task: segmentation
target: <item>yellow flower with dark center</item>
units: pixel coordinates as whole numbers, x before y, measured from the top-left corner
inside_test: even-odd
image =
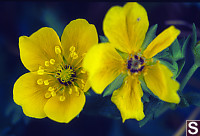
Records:
[[[81,112],[85,103],[85,97],[84,93],[90,88],[90,86],[87,81],[87,74],[82,65],[83,58],[90,47],[98,43],[98,38],[95,26],[89,23],[83,19],[78,19],[70,22],[65,28],[61,38],[61,42],[56,32],[52,28],[44,27],[40,29],[29,37],[25,36],[21,36],[19,39],[20,56],[23,64],[30,72],[23,75],[18,79],[14,85],[13,91],[13,95],[15,103],[22,106],[24,112],[26,116],[37,118],[41,118],[48,117],[53,120],[59,122],[68,123]]]
[[[89,74],[89,79],[91,86],[96,93],[101,94],[108,85],[113,81],[122,73],[127,75],[121,87],[113,92],[111,100],[117,107],[120,110],[123,122],[127,119],[131,119],[142,120],[145,116],[143,110],[143,104],[141,100],[143,93],[140,81],[144,79],[148,88],[157,96],[162,100],[167,102],[174,103],[179,103],[180,99],[176,91],[179,89],[179,84],[176,80],[172,79],[173,73],[164,65],[152,58],[155,56],[155,55],[171,45],[180,33],[180,31],[173,26],[171,26],[158,35],[148,46],[143,52],[141,47],[148,29],[149,25],[148,19],[146,11],[140,4],[134,2],[132,3],[126,3],[123,7],[117,6],[112,7],[107,13],[104,19],[103,26],[104,33],[110,42],[106,43],[101,43],[92,47],[88,52],[84,60],[83,65]],[[117,50],[123,52],[123,57],[119,54]]]

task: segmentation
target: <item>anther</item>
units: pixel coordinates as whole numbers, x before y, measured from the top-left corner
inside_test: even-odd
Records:
[[[81,81],[84,85],[85,83],[83,79],[82,78]]]
[[[60,54],[61,52],[61,50],[59,46],[55,46],[55,52],[56,54]]]
[[[37,82],[38,85],[42,85],[43,84],[43,80],[42,79],[38,79]]]
[[[53,97],[56,96],[56,92],[54,91],[52,91],[51,94]]]
[[[49,85],[49,81],[48,80],[44,80],[44,84],[47,85]]]
[[[69,94],[72,94],[72,88],[69,89]]]
[[[46,94],[45,92],[45,98],[50,98],[52,96],[51,93],[47,92]]]
[[[50,62],[49,64],[49,61],[45,61],[45,66],[49,66]]]
[[[55,60],[54,59],[50,59],[50,64],[54,65],[55,64]]]
[[[69,52],[74,52],[75,51],[75,47],[73,46],[71,46],[69,50],[71,51]]]
[[[45,68],[43,66],[39,66],[39,70],[43,70]]]
[[[78,88],[79,87],[75,86],[75,91],[78,92]]]
[[[55,90],[54,89],[53,87],[49,87],[48,90],[49,91],[51,92]]]
[[[87,72],[83,69],[82,68],[81,73],[85,73]]]
[[[43,69],[39,69],[37,72],[38,75],[43,75],[44,74],[44,70]]]
[[[78,57],[78,55],[75,51],[73,54],[73,59],[77,59]]]
[[[60,96],[60,101],[64,101],[65,100],[65,96]]]
[[[82,84],[82,89],[84,89],[85,85],[86,84]]]

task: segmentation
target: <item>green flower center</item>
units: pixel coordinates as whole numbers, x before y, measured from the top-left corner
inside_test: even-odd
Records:
[[[61,68],[57,71],[56,76],[60,83],[65,85],[68,86],[66,85],[71,85],[74,80],[76,76],[76,74],[73,69],[73,68],[68,65],[69,66],[67,66],[63,68]]]

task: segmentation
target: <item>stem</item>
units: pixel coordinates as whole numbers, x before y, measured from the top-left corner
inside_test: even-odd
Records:
[[[192,76],[199,66],[194,63],[192,67],[191,67],[189,71],[185,77],[182,81],[180,88],[179,92],[180,91],[182,91],[189,80]]]

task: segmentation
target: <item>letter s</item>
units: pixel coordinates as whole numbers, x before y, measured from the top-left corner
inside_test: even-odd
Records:
[[[199,125],[195,122],[191,122],[187,125],[190,126],[188,127],[196,131],[193,132],[189,129],[188,132],[193,135],[197,134],[198,132],[198,131],[197,127],[195,127],[191,125],[194,124],[196,126],[197,126]]]

